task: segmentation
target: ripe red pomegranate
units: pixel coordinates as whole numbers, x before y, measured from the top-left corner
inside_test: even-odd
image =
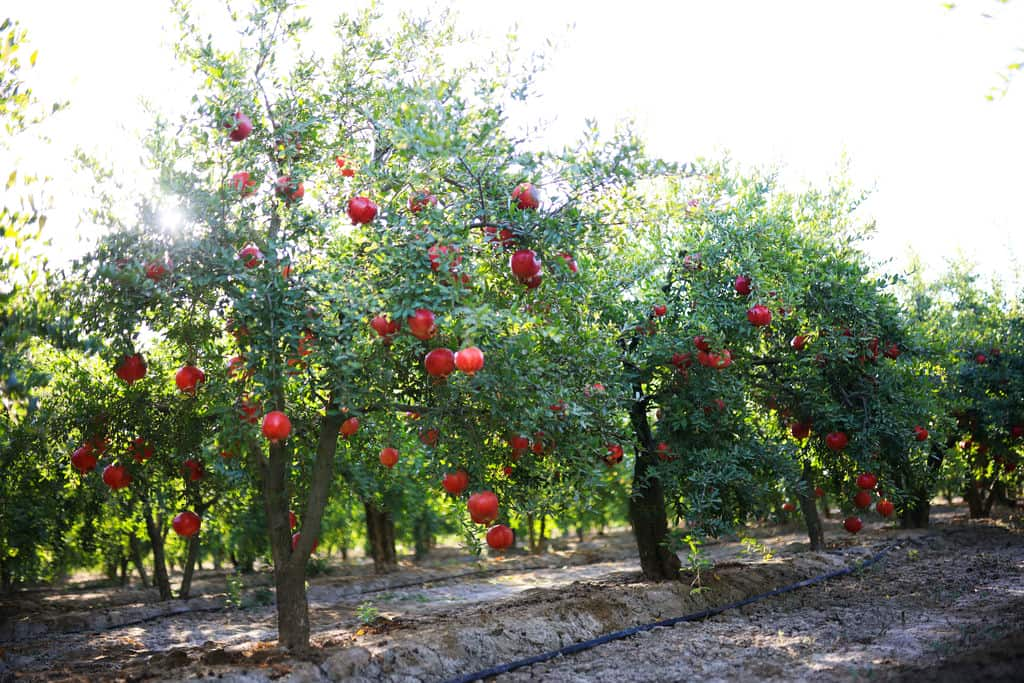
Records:
[[[341,425],[339,431],[340,434],[347,438],[355,434],[359,430],[360,422],[358,418],[354,417],[349,417]]]
[[[255,193],[256,180],[251,179],[249,172],[239,172],[232,175],[229,186],[243,198],[251,196]]]
[[[876,504],[876,512],[884,517],[888,517],[892,515],[894,511],[894,504],[886,498],[880,498]]]
[[[517,279],[524,284],[528,284],[528,281],[540,274],[542,264],[536,253],[530,249],[522,249],[515,252],[510,259],[510,267]]]
[[[824,497],[826,492],[825,491],[822,487],[819,486],[814,488],[814,494],[816,498],[820,498]]]
[[[335,158],[336,163],[340,170],[343,177],[353,177],[355,174],[355,170],[348,166],[348,161],[343,157],[339,157],[341,156]]]
[[[806,347],[807,339],[804,335],[797,335],[792,338],[790,342],[791,348],[797,351],[801,351]]]
[[[658,458],[663,461],[669,461],[674,459],[671,454],[669,445],[665,442],[659,442],[656,447],[655,451]]]
[[[262,434],[272,443],[276,443],[287,438],[292,430],[291,422],[285,413],[276,410],[268,413],[264,416],[262,427]]]
[[[844,526],[845,530],[852,534],[856,534],[861,530],[863,525],[861,519],[858,517],[852,516],[844,519]]]
[[[877,485],[878,477],[873,473],[867,472],[859,475],[856,481],[856,484],[859,489],[872,491]]]
[[[529,450],[530,446],[530,442],[528,438],[520,435],[509,437],[509,443],[511,447],[513,459],[517,460]]]
[[[704,335],[698,335],[693,338],[693,344],[699,351],[707,353],[711,352],[711,347],[710,342],[707,341]]]
[[[604,458],[605,462],[610,466],[621,462],[624,456],[624,451],[621,445],[612,443],[607,445],[608,454]]]
[[[145,273],[147,278],[155,282],[159,282],[167,274],[168,269],[164,264],[154,261],[146,265]]]
[[[436,332],[435,317],[434,313],[428,309],[421,308],[415,310],[414,314],[407,319],[407,323],[411,333],[416,337],[424,341],[428,340],[433,337]]]
[[[88,445],[83,445],[74,451],[71,457],[71,463],[81,474],[85,474],[95,469],[98,459],[94,452],[92,447]]]
[[[125,466],[113,464],[106,466],[102,474],[102,479],[105,484],[113,490],[118,490],[126,487],[132,482],[132,477]]]
[[[750,294],[752,290],[752,279],[748,276],[744,275],[740,275],[735,278],[733,285],[735,291],[741,295],[746,296]]]
[[[178,389],[186,394],[195,395],[197,389],[200,384],[205,382],[205,373],[197,367],[191,364],[187,364],[178,370],[175,376],[175,382]]]
[[[857,508],[865,509],[868,508],[872,502],[872,498],[870,492],[866,490],[859,490],[852,499]]]
[[[427,252],[432,272],[438,272],[443,261],[450,261],[448,268],[449,272],[453,273],[457,273],[462,260],[459,248],[452,246],[434,244],[428,248]]]
[[[987,364],[987,356],[983,353],[979,353],[975,355],[975,362],[978,364]]]
[[[770,324],[772,319],[772,314],[770,309],[763,305],[758,304],[748,309],[747,314],[748,321],[755,326],[766,326]]]
[[[490,528],[487,532],[486,537],[486,541],[489,546],[497,550],[503,550],[513,545],[514,541],[514,533],[507,525],[499,524]]]
[[[787,501],[782,504],[781,509],[786,512],[793,512],[797,509],[794,503]]]
[[[143,437],[136,437],[131,443],[129,447],[129,453],[135,462],[140,463],[150,459],[154,452],[152,447],[148,445]]]
[[[663,304],[657,304],[652,307],[652,311],[655,316],[660,317],[664,316],[667,312],[667,306]]]
[[[298,522],[297,517],[293,511],[289,510],[289,525],[291,530],[294,530],[298,526]]]
[[[147,367],[141,354],[135,352],[135,354],[123,356],[115,371],[118,378],[130,385],[134,382],[143,378],[147,372]]]
[[[790,430],[793,437],[797,439],[805,439],[809,436],[811,429],[811,423],[795,422],[790,425]]]
[[[485,490],[471,495],[467,503],[467,508],[474,523],[481,524],[488,524],[497,519],[498,514],[499,502],[497,496],[489,490]]]
[[[172,521],[172,528],[179,536],[186,537],[194,536],[200,530],[201,520],[199,516],[191,511],[184,511],[176,515]]]
[[[534,185],[525,181],[516,186],[512,193],[512,198],[516,203],[516,207],[521,210],[536,210],[540,204],[540,196],[538,191]]]
[[[436,446],[439,440],[440,434],[439,430],[435,428],[427,428],[420,430],[418,437],[421,442],[422,443],[427,446],[432,447]]]
[[[577,264],[572,255],[568,252],[561,252],[557,255],[562,258],[565,264],[569,271],[573,273],[577,273],[579,269]]]
[[[915,426],[914,431],[916,441],[922,441],[927,440],[929,434],[928,430],[918,425],[919,426]]]
[[[426,190],[421,190],[413,193],[409,198],[408,203],[410,212],[417,214],[426,209],[436,206],[438,201],[436,196]]]
[[[293,203],[301,200],[304,195],[304,186],[302,182],[294,181],[290,176],[286,175],[278,178],[274,183],[275,194],[287,203]]]
[[[245,140],[251,133],[253,129],[252,123],[249,117],[237,110],[233,116],[233,120],[227,123],[225,127],[230,128],[229,138],[233,141],[238,142]]]
[[[461,350],[455,353],[454,360],[456,367],[462,372],[471,376],[482,369],[484,362],[484,354],[478,347],[472,346]]]
[[[351,220],[353,225],[364,224],[371,222],[375,219],[378,213],[378,208],[376,204],[368,198],[363,196],[356,196],[349,200],[347,208],[347,213]]]
[[[293,534],[291,544],[291,548],[293,552],[295,551],[299,542],[301,538],[301,532],[297,532]],[[318,545],[318,539],[315,539],[312,548],[312,552],[316,552]]]
[[[259,402],[251,401],[247,395],[243,395],[239,401],[238,408],[240,415],[240,419],[244,422],[254,425],[259,422],[259,415],[262,411],[262,407]]]
[[[1011,438],[1015,439],[1019,439],[1024,437],[1024,425],[1012,425],[1010,429],[1010,434]]]
[[[839,431],[828,433],[825,438],[826,446],[831,450],[835,452],[843,450],[847,445],[849,441],[848,437],[845,432]]]
[[[469,477],[465,470],[460,469],[453,473],[447,473],[442,480],[442,484],[447,492],[454,496],[459,496],[468,487]]]
[[[385,447],[380,451],[379,458],[381,464],[390,469],[397,463],[399,455],[397,449],[390,447]]]
[[[263,255],[259,248],[251,243],[246,245],[238,251],[237,256],[243,263],[246,268],[254,268],[261,264],[263,259]]]
[[[442,347],[431,351],[424,357],[424,365],[428,374],[434,377],[446,377],[455,370],[455,355],[451,350]]]
[[[188,481],[193,482],[201,480],[204,475],[204,471],[201,462],[191,458],[185,460],[182,464],[181,470]]]
[[[400,320],[389,321],[384,315],[378,315],[371,320],[370,324],[380,337],[385,338],[389,338],[397,332],[400,328]]]
[[[693,358],[692,354],[688,352],[683,353],[675,352],[671,358],[670,363],[682,371],[692,366],[693,362]]]
[[[899,346],[895,343],[890,343],[885,349],[883,353],[886,357],[894,360],[898,358],[901,353]]]

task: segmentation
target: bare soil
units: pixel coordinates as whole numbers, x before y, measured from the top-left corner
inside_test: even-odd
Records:
[[[624,531],[537,557],[518,555],[476,562],[450,551],[419,567],[405,562],[399,572],[375,577],[366,565],[332,565],[331,572],[310,581],[314,651],[308,658],[294,658],[276,649],[273,607],[224,608],[225,574],[204,572],[192,600],[153,604],[152,591],[87,585],[24,593],[0,605],[0,682],[16,674],[18,680],[441,681],[620,630],[726,604],[861,562],[884,548],[889,550],[880,562],[849,575],[773,597],[703,620],[650,631],[497,676],[496,681],[611,681],[856,681],[1024,681],[1024,535],[1019,518],[970,522],[960,507],[936,509],[933,529],[903,532],[874,520],[855,538],[841,531],[838,520],[826,521],[828,551],[809,553],[803,533],[796,527],[765,527],[747,532],[774,554],[769,560],[732,539],[705,548],[715,566],[676,584],[643,583],[630,536]],[[246,595],[266,594],[266,575],[247,578]],[[367,624],[371,615],[358,609],[370,602],[379,615]]]

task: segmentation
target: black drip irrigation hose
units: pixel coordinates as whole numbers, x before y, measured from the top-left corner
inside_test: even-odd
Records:
[[[772,597],[787,593],[859,571],[878,562],[892,549],[899,544],[893,543],[866,559],[844,568],[823,574],[722,606],[710,608],[681,616],[617,631],[592,639],[580,642],[555,650],[500,665],[447,680],[445,683],[468,683],[493,677],[559,657],[578,653],[608,643],[661,627],[670,627],[680,623],[698,621]]]

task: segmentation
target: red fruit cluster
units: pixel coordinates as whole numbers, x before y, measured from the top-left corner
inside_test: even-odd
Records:
[[[176,515],[172,521],[172,528],[179,536],[186,537],[194,536],[199,531],[201,524],[201,519],[198,515],[191,511],[185,511]]]
[[[255,192],[256,181],[252,179],[249,173],[244,171],[233,174],[228,185],[243,198],[252,196]]]
[[[397,463],[399,455],[397,449],[390,447],[385,447],[380,451],[379,458],[381,464],[390,469]]]
[[[490,527],[486,535],[486,541],[489,546],[497,550],[503,550],[513,545],[514,541],[514,532],[506,525],[501,524]]]
[[[540,285],[543,277],[541,273],[542,268],[542,264],[537,254],[533,250],[527,249],[522,249],[515,252],[510,259],[510,267],[513,273],[519,282],[531,289],[535,288]]]
[[[291,422],[285,413],[276,410],[268,413],[264,416],[262,427],[262,434],[272,443],[276,443],[288,437],[291,431]]]
[[[747,314],[748,321],[755,326],[766,326],[770,324],[772,319],[772,314],[770,309],[763,305],[758,304],[748,309]]]
[[[74,451],[71,457],[71,463],[81,474],[85,474],[95,469],[98,461],[98,455],[91,444],[84,444]]]
[[[118,490],[126,487],[132,482],[132,477],[127,468],[122,465],[111,464],[105,468],[102,475],[102,479],[105,484],[113,490]]]
[[[439,440],[440,434],[439,430],[435,428],[427,428],[420,430],[418,437],[420,442],[429,447],[436,446]]]
[[[378,213],[378,208],[376,204],[368,198],[364,196],[357,196],[350,199],[347,206],[347,213],[353,224],[354,225],[371,223],[376,217]]]
[[[385,315],[377,315],[371,320],[370,325],[377,334],[381,338],[388,342],[392,340],[394,334],[396,334],[400,328],[401,324],[400,320],[389,320]]]
[[[413,193],[409,198],[408,203],[409,211],[416,215],[425,209],[436,206],[438,201],[436,196],[426,190],[421,190]]]
[[[443,347],[434,349],[427,353],[424,359],[424,365],[428,374],[434,377],[443,378],[451,374],[456,369],[455,360],[455,354],[449,349]]]
[[[836,452],[842,451],[847,446],[849,439],[845,432],[839,431],[835,431],[826,435],[825,440],[826,445],[831,451]]]
[[[360,422],[358,418],[354,417],[349,417],[340,425],[339,433],[343,436],[347,438],[355,434],[359,430]]]
[[[449,493],[454,496],[459,496],[468,487],[469,477],[465,470],[460,469],[455,472],[448,473],[443,477],[442,484],[443,488]]]
[[[470,346],[455,353],[454,360],[456,367],[462,372],[472,376],[477,372],[481,370],[484,364],[484,354],[477,346]]]
[[[610,467],[621,462],[624,456],[624,451],[621,445],[612,443],[607,445],[608,454],[605,456],[604,460]]]
[[[291,176],[286,175],[278,178],[274,183],[275,194],[287,203],[293,203],[301,200],[304,195],[304,186],[302,182],[294,181]]]
[[[263,259],[263,255],[259,248],[251,243],[246,245],[238,251],[237,256],[243,263],[246,268],[254,268],[261,264]]]
[[[496,520],[498,516],[499,503],[497,497],[493,492],[485,490],[471,495],[467,503],[467,508],[474,523],[481,524],[488,524]]]
[[[195,395],[198,386],[206,380],[205,373],[197,367],[191,364],[187,364],[178,370],[175,376],[175,382],[178,389],[184,393],[191,395]]]
[[[540,197],[539,192],[533,184],[525,182],[516,186],[512,193],[512,198],[516,203],[516,207],[521,210],[536,210],[540,204]]]
[[[144,377],[147,371],[147,367],[141,354],[135,352],[135,354],[123,356],[115,371],[118,378],[130,385]]]
[[[736,292],[742,296],[746,296],[750,294],[752,290],[752,279],[748,276],[744,275],[740,275],[735,278],[733,285]]]
[[[230,129],[229,137],[232,141],[239,142],[245,140],[251,133],[253,129],[252,123],[249,117],[237,110],[233,115],[233,119],[224,126]]]
[[[150,459],[154,452],[153,448],[147,444],[145,440],[141,437],[136,437],[131,443],[129,447],[129,453],[135,462],[140,463]]]
[[[185,460],[182,464],[181,469],[187,480],[188,481],[193,482],[201,480],[204,475],[204,470],[200,461],[191,458]]]
[[[426,341],[433,337],[436,332],[435,317],[434,313],[428,309],[421,308],[415,310],[414,314],[407,319],[407,323],[411,333],[420,340]]]

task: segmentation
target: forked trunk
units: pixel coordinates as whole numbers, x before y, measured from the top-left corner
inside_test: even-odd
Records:
[[[154,580],[160,596],[161,601],[171,600],[172,595],[164,549],[164,538],[159,525],[153,514],[148,501],[143,501],[143,514],[153,554],[154,566]]]
[[[149,581],[145,568],[141,548],[141,544],[136,533],[132,532],[129,536],[129,544],[131,559],[141,579],[143,586],[149,586]]]

